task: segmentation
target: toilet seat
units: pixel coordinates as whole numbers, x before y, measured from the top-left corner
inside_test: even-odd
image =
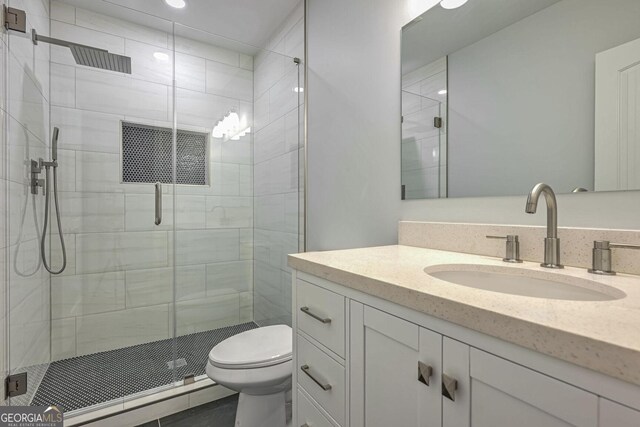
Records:
[[[274,325],[246,331],[222,341],[209,352],[209,363],[217,368],[228,369],[248,369],[268,367],[288,362],[292,359],[292,329],[286,325]]]

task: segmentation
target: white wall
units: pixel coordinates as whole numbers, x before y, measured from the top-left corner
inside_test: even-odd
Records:
[[[308,121],[309,178],[308,185],[308,250],[320,250],[396,243],[397,220],[409,220],[545,224],[544,212],[534,215],[524,215],[524,196],[499,198],[400,201],[400,96],[400,27],[420,14],[428,4],[414,0],[379,0],[371,1],[309,0],[308,30],[309,102]],[[559,196],[559,225],[610,228],[640,228],[640,192],[625,193],[600,193]]]

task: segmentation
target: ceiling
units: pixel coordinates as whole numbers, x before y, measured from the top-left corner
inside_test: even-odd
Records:
[[[402,41],[402,73],[405,74],[463,48],[560,1],[561,0],[469,0],[466,4],[456,9],[447,10],[437,4],[403,28]]]
[[[176,33],[190,34],[192,38],[201,39],[213,38],[228,39],[229,45],[233,41],[248,45],[243,49],[235,46],[236,50],[255,51],[252,47],[264,47],[273,33],[301,0],[185,0],[187,4],[184,9],[176,9],[169,6],[162,0],[60,0],[72,5],[166,31],[170,31],[172,21],[192,28],[177,28]]]

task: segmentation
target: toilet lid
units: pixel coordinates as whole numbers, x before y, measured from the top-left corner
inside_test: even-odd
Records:
[[[223,341],[214,347],[209,354],[209,360],[214,366],[231,369],[252,368],[271,366],[291,360],[292,354],[292,329],[286,325],[274,325],[254,329],[240,333]]]

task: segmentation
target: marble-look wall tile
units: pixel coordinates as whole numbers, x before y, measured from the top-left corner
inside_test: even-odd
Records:
[[[134,22],[127,21],[99,13],[93,12],[85,9],[77,8],[75,21],[77,26],[87,28],[104,33],[112,34],[121,37],[146,43],[156,46],[168,48],[168,36],[167,32],[144,26]],[[170,25],[167,21],[167,31],[170,31]]]
[[[108,193],[73,192],[62,192],[59,194],[61,219],[64,219],[64,233],[102,232],[111,232],[124,231],[125,227],[125,211],[124,194]]]
[[[77,273],[93,273],[161,267],[166,267],[168,263],[167,232],[134,232],[76,234],[76,267]]]
[[[110,73],[82,68],[76,68],[76,108],[106,113],[130,115],[157,120],[169,120],[169,87],[161,84],[131,78],[130,76],[117,73]]]
[[[180,230],[176,232],[177,245],[176,262],[178,266],[200,264],[207,264],[226,261],[239,260],[239,231],[235,229],[224,230]],[[170,235],[170,239],[174,238]]]
[[[126,194],[126,231],[132,231],[155,230],[172,230],[174,221],[173,210],[173,197],[170,195],[163,195],[162,216],[162,223],[156,226],[154,222],[155,216],[155,196],[150,194],[148,195],[136,194]],[[175,220],[177,229],[201,229],[205,228],[205,196],[201,196],[185,195],[179,194],[175,205],[177,217]]]
[[[125,309],[125,273],[121,271],[114,272],[68,276],[54,276],[51,280],[51,314],[53,319],[58,319]]]
[[[52,125],[60,128],[59,145],[60,149],[120,154],[120,123],[125,116],[117,114],[108,114],[72,108],[55,107],[51,108],[51,117]]]
[[[169,308],[168,304],[154,306],[135,308],[113,312],[76,317],[76,337],[77,355],[83,355],[169,338]]]
[[[232,294],[208,297],[196,300],[178,302],[176,308],[176,317],[177,331],[178,335],[182,335],[205,331],[232,325],[238,324],[240,311],[238,294]]]
[[[176,53],[175,57],[176,63],[176,83],[177,87],[188,89],[201,92],[205,92],[206,88],[206,59],[182,53]]]
[[[187,38],[180,35],[176,35],[175,40],[175,50],[180,53],[187,54],[192,56],[199,57],[233,66],[235,67],[240,66],[240,57],[245,55],[207,43],[200,42],[191,38]],[[246,64],[246,58],[243,63]]]
[[[207,280],[206,284],[207,288],[207,295],[212,296],[220,294],[247,292],[253,289],[252,283],[253,277],[252,261],[247,260],[245,261],[237,261],[211,264],[207,265]]]
[[[51,76],[51,106],[75,107],[75,100],[76,96],[75,89],[75,67],[67,65],[52,63],[50,68]]]
[[[244,100],[249,102],[253,102],[253,73],[252,71],[212,61],[207,61],[206,66],[206,92],[209,93],[226,97]]]
[[[76,320],[74,316],[70,318],[52,320],[51,325],[51,360],[53,361],[60,360],[76,356]]]
[[[240,305],[239,322],[244,323],[253,321],[253,292],[252,291],[248,292],[243,292],[239,294],[239,307]]]
[[[56,0],[51,2],[51,19],[71,24],[75,24],[75,8],[71,5]]]
[[[253,199],[249,197],[238,197],[212,196],[206,198],[206,228],[248,228],[252,226],[253,222]]]
[[[173,302],[173,268],[160,268],[158,269],[132,270],[125,272],[126,282],[126,304],[128,308],[146,306]],[[205,296],[206,265],[195,265],[193,266],[181,266],[176,268],[176,292],[178,300],[200,299]]]
[[[270,123],[255,133],[254,140],[254,163],[260,163],[283,154],[287,151],[285,143],[285,118],[283,117]]]
[[[51,37],[77,43],[85,44],[90,41],[91,45],[98,48],[105,49],[112,53],[120,54],[124,54],[124,39],[113,35],[54,20],[51,20]],[[55,46],[51,46],[51,60],[56,63],[77,66],[69,49],[64,47]]]

